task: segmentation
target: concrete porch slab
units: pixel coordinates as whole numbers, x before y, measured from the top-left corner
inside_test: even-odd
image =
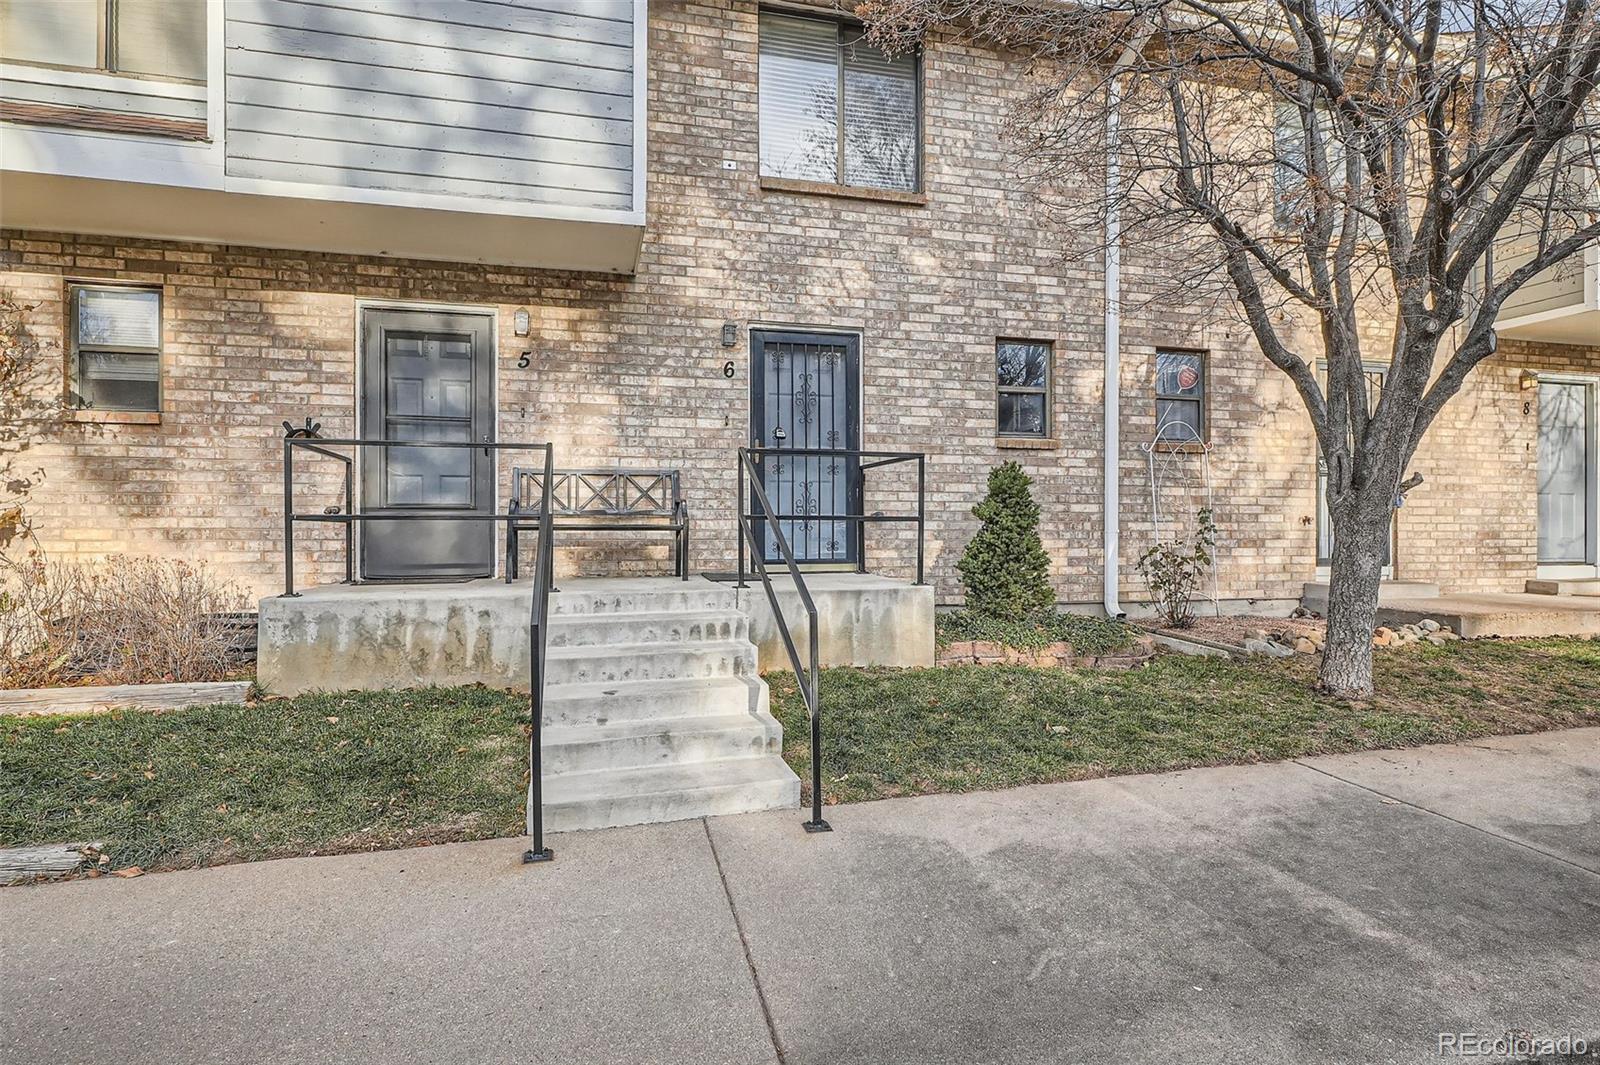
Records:
[[[260,600],[257,679],[270,693],[290,695],[319,690],[368,690],[481,683],[491,687],[527,688],[531,582],[485,579],[461,582],[313,586],[294,598],[275,596]],[[819,612],[822,665],[921,666],[934,664],[934,596],[932,587],[879,576],[850,573],[813,573],[805,577]],[[638,601],[665,599],[684,608],[737,591],[738,608],[748,614],[760,670],[791,668],[760,580],[743,589],[695,575],[685,582],[673,577],[562,578],[551,600],[551,616],[564,619],[569,604],[603,599],[620,609],[636,608]],[[773,583],[803,654],[808,625],[792,580],[776,576]]]
[[[1467,638],[1494,636],[1506,637],[1581,636],[1600,634],[1600,601],[1586,597],[1565,597],[1520,593],[1451,593],[1427,598],[1396,598],[1380,605],[1378,615],[1380,623],[1389,625],[1414,623],[1430,617]]]
[[[822,666],[866,666],[921,667],[934,665],[934,628],[935,600],[932,586],[870,574],[819,572],[805,574],[806,585],[817,607],[819,624],[819,659]],[[748,588],[739,592],[739,606],[751,617],[751,638],[757,645],[761,670],[789,670],[791,666],[769,602],[759,578],[751,577]],[[806,656],[809,624],[795,584],[787,575],[773,575],[773,587],[802,658]]]

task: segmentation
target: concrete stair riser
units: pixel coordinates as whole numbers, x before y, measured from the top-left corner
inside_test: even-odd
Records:
[[[682,718],[670,722],[670,727],[661,727],[652,722],[638,722],[633,727],[603,726],[552,727],[545,732],[544,765],[546,774],[578,773],[777,755],[781,749],[781,729],[773,719],[743,715],[717,718]]]
[[[553,685],[593,682],[617,682],[664,679],[724,677],[756,674],[756,650],[748,641],[723,641],[695,645],[641,644],[606,647],[552,648],[546,658],[546,682]]]
[[[682,765],[593,773],[571,773],[546,777],[545,829],[554,832],[631,825],[799,806],[800,781],[777,756],[770,755],[759,758],[743,758]]]
[[[628,613],[551,616],[548,647],[601,647],[618,644],[669,643],[683,644],[747,639],[749,632],[749,618],[735,611],[669,612],[655,613]]]
[[[1600,579],[1588,578],[1571,578],[1569,579],[1530,579],[1525,582],[1525,591],[1530,594],[1589,597],[1600,597]]]
[[[738,611],[736,592],[731,587],[705,586],[710,582],[688,582],[683,588],[664,590],[604,592],[578,591],[558,591],[550,597],[550,613],[558,618],[580,615],[612,615],[670,611],[675,612]]]
[[[768,712],[769,694],[765,684],[752,675],[716,678],[684,678],[672,680],[553,685],[547,688],[544,704],[544,723],[550,727],[560,727],[609,724],[643,720],[670,722],[674,719]]]

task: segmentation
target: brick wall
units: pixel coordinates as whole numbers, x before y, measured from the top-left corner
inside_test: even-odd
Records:
[[[1034,478],[1060,597],[1091,603],[1100,599],[1102,259],[1092,240],[1042,236],[1025,196],[1011,185],[998,133],[1003,102],[1019,90],[1019,67],[971,49],[936,44],[925,56],[925,207],[764,191],[757,184],[755,5],[663,4],[651,12],[650,226],[637,276],[622,279],[491,267],[10,231],[0,245],[0,282],[35,304],[34,327],[51,351],[61,350],[63,279],[107,277],[162,284],[165,295],[165,409],[159,425],[68,425],[39,451],[49,477],[35,501],[50,552],[142,551],[209,559],[264,593],[280,582],[280,421],[314,416],[330,434],[353,430],[358,301],[434,301],[492,307],[499,320],[498,384],[502,440],[553,440],[561,465],[681,465],[697,520],[696,569],[732,567],[733,450],[744,441],[748,420],[748,345],[721,346],[723,322],[853,329],[862,333],[863,446],[928,452],[928,564],[944,601],[959,595],[953,567],[976,522],[969,514],[991,465],[1016,457]],[[1152,535],[1148,458],[1140,446],[1153,432],[1153,351],[1163,344],[1207,349],[1212,429],[1210,488],[1221,531],[1219,586],[1224,597],[1292,598],[1315,570],[1314,444],[1292,388],[1258,353],[1236,314],[1223,304],[1131,311],[1124,322],[1123,564],[1131,600],[1139,595],[1132,564]],[[1531,458],[1515,458],[1529,431],[1508,352],[1441,427],[1423,470],[1430,482],[1402,517],[1404,575],[1468,568],[1486,585],[1530,576],[1533,510]],[[1020,450],[996,446],[993,345],[997,335],[1053,341],[1055,447]],[[1165,520],[1186,519],[1206,491],[1199,459],[1158,454]],[[667,545],[630,540],[565,558],[568,569],[665,569]],[[341,575],[336,531],[307,531],[299,561],[302,583]],[[912,555],[904,529],[874,532],[868,553],[892,573],[909,574]],[[868,512],[912,507],[912,481],[897,473],[867,499]],[[335,470],[307,477],[306,505],[336,498]],[[1129,299],[1159,282],[1129,256]],[[1505,424],[1484,437],[1473,404],[1491,407]],[[523,306],[532,314],[532,337],[514,337],[511,315]],[[1492,461],[1452,466],[1465,438]],[[1546,357],[1600,364],[1595,350]]]

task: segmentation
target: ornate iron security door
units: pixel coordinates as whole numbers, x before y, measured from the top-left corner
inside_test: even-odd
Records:
[[[762,448],[859,450],[859,340],[852,336],[757,330],[752,333],[752,446]],[[795,515],[779,521],[798,562],[855,564],[859,557],[859,523],[824,519],[823,515],[861,515],[861,482],[858,459],[838,455],[768,455],[760,463],[764,487],[777,515]],[[780,558],[771,529],[760,530],[768,561]]]

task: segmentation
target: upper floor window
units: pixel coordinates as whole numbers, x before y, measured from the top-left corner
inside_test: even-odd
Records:
[[[75,391],[80,402],[91,408],[107,410],[160,411],[161,291],[157,288],[76,284],[69,286],[71,341]]]
[[[866,43],[862,26],[831,20],[765,12],[760,15],[759,72],[760,175],[850,186],[911,192],[918,190],[920,178],[919,63],[915,54],[890,55]]]
[[[206,79],[206,0],[0,0],[0,60],[132,75],[200,82]]]
[[[1205,356],[1197,352],[1162,350],[1156,356],[1155,392],[1158,441],[1177,444],[1203,443],[1205,439]]]
[[[1049,434],[1049,397],[1052,344],[1047,341],[999,339],[996,344],[997,398],[997,429],[1000,436],[1046,438]]]

